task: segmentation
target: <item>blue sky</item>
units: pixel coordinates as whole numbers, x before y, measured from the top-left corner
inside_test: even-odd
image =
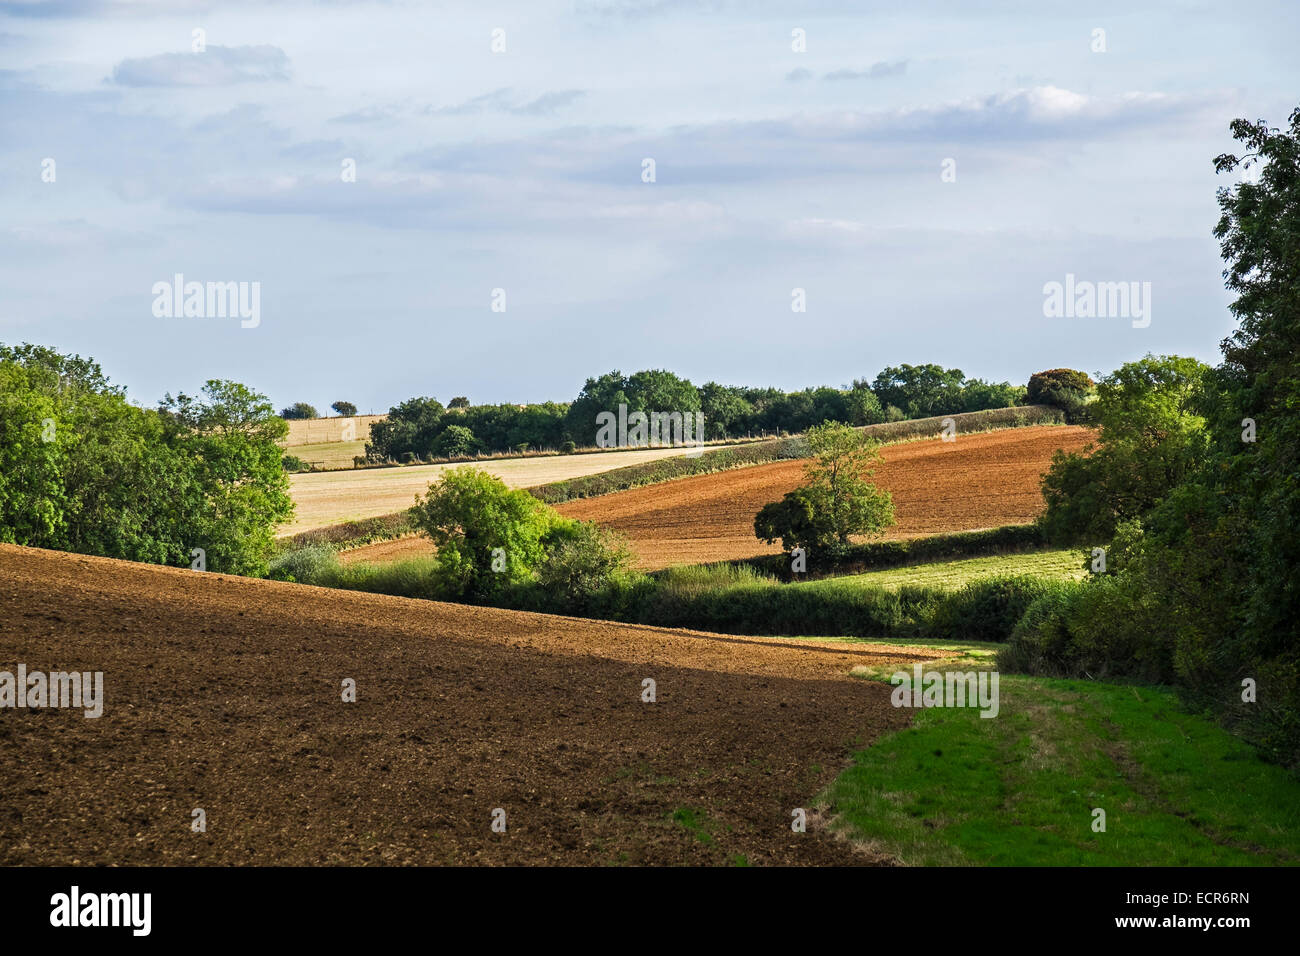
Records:
[[[488,401],[569,400],[589,374],[665,366],[696,381],[795,387],[844,384],[893,364],[935,362],[981,377],[1022,382],[1035,370],[1062,365],[1103,372],[1152,350],[1216,360],[1218,342],[1231,329],[1217,251],[1214,156],[1233,147],[1226,124],[1237,115],[1283,123],[1300,89],[1300,5],[1290,2],[1051,3],[789,3],[656,0],[450,4],[0,1],[0,341],[35,341],[93,357],[145,403],[216,377],[243,380],[283,404],[344,399],[377,411],[414,394]],[[237,319],[154,317],[152,286],[179,272],[188,280],[260,282],[261,324],[243,329]],[[1151,282],[1152,322],[1043,316],[1043,286],[1070,273],[1082,280]],[[793,288],[806,290],[807,312],[791,312]],[[655,159],[656,182],[642,182],[643,159]],[[496,288],[506,290],[506,311],[490,309]],[[43,159],[55,160],[55,182],[42,181]],[[943,160],[955,160],[956,181],[942,181]],[[356,182],[342,180],[345,159],[356,161]],[[193,53],[193,30],[205,31],[205,50]],[[505,52],[492,52],[495,29],[504,30]]]

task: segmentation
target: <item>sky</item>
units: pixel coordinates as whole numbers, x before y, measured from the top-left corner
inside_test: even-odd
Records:
[[[1214,174],[1213,157],[1235,149],[1227,125],[1236,116],[1280,125],[1300,102],[1300,3],[1280,2],[812,2],[657,0],[491,3],[0,0],[0,342],[32,341],[98,359],[113,380],[146,405],[214,378],[241,380],[283,405],[345,400],[378,413],[415,394],[487,402],[570,401],[590,375],[664,367],[695,381],[798,388],[872,378],[886,365],[936,363],[985,379],[1023,383],[1036,370],[1063,366],[1103,373],[1149,352],[1218,360],[1218,343],[1233,327],[1216,239],[1216,190],[1241,176]],[[1074,281],[1138,283],[1151,291],[1148,325],[1121,316],[1045,315],[1045,287]],[[183,281],[257,283],[259,319],[159,314],[156,284]]]

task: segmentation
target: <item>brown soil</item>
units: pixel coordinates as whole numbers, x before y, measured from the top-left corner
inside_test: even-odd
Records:
[[[884,446],[874,481],[892,494],[898,522],[883,537],[901,539],[945,532],[983,529],[1032,521],[1043,510],[1039,482],[1057,448],[1077,452],[1094,437],[1089,429],[1071,426],[1034,426],[957,436],[956,441],[924,440]],[[779,545],[767,546],[753,536],[753,520],[760,508],[803,483],[803,461],[787,461],[671,481],[559,505],[556,509],[566,516],[606,524],[629,536],[640,568],[651,571],[673,565],[737,559],[781,551]],[[433,554],[432,544],[422,536],[409,536],[342,552],[342,562],[383,562]]]
[[[1043,509],[1039,483],[1055,450],[1078,451],[1091,439],[1090,430],[1078,427],[1042,426],[960,435],[952,443],[934,439],[885,446],[873,481],[893,496],[897,522],[886,538],[907,538],[936,533],[980,529],[1032,521]],[[753,519],[763,505],[777,500],[803,482],[803,462],[791,461],[684,479],[560,505],[559,510],[569,517],[597,521],[628,534],[643,568],[654,569],[675,564],[737,559],[780,550],[779,545],[766,546],[754,537]]]
[[[857,747],[907,720],[889,705],[889,686],[847,677],[852,666],[916,660],[926,651],[836,643],[737,638],[335,591],[0,545],[0,669],[103,671],[105,708],[99,720],[61,709],[0,709],[0,864],[721,864],[742,856],[755,864],[832,864],[880,862],[812,824],[805,835],[790,831],[791,809],[806,808]],[[677,810],[692,810],[704,825],[695,833],[674,819]],[[642,679],[657,681],[658,703],[641,703]],[[207,833],[191,833],[191,810],[206,810]],[[357,703],[339,699],[343,678],[356,679]],[[494,807],[507,811],[507,833],[490,831]]]

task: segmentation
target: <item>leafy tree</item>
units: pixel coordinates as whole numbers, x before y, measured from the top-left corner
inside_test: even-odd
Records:
[[[1027,388],[1026,401],[1032,404],[1048,404],[1054,393],[1064,390],[1086,395],[1092,392],[1096,384],[1086,373],[1076,370],[1064,368],[1059,368],[1037,372],[1030,377]]]
[[[808,488],[799,488],[784,495],[781,501],[765,504],[756,515],[754,524],[756,537],[768,544],[780,540],[784,549],[788,551],[801,546],[809,546],[834,541],[825,522],[819,518],[817,494]]]
[[[383,460],[399,457],[407,452],[425,454],[429,452],[433,438],[440,429],[444,408],[436,399],[429,397],[415,397],[407,400],[391,408],[385,419],[375,422],[371,427],[369,440],[366,446],[366,456],[372,460]]]
[[[194,481],[182,502],[190,534],[188,540],[207,551],[209,569],[258,576],[265,575],[277,525],[293,516],[293,503],[288,494],[289,482],[281,464],[283,453],[278,443],[288,435],[288,426],[265,397],[236,382],[210,379],[202,389],[203,399],[167,395],[160,407],[167,442],[192,464]]]
[[[961,395],[964,373],[958,369],[946,369],[934,364],[915,366],[905,364],[897,367],[888,367],[879,373],[872,385],[872,389],[882,406],[895,405],[912,418],[927,417],[956,412],[961,408]]]
[[[330,406],[338,415],[344,417],[351,417],[357,415],[357,408],[355,404],[345,401],[336,401]]]
[[[289,420],[315,419],[321,417],[315,407],[305,402],[298,402],[282,410],[279,417]]]
[[[1142,518],[1195,469],[1207,445],[1206,421],[1196,410],[1203,397],[1207,367],[1193,358],[1149,355],[1141,360],[1126,364],[1101,381],[1093,414],[1099,424],[1098,442],[1081,454],[1057,453],[1042,483],[1047,508],[1039,520],[1049,538],[1063,541],[1108,542],[1120,521]]]
[[[710,438],[721,439],[736,435],[746,430],[755,409],[744,396],[743,390],[732,386],[723,386],[716,382],[709,382],[699,388],[700,407],[705,417],[705,427]]]
[[[447,470],[414,507],[414,522],[431,538],[435,546],[439,585],[449,596],[481,601],[513,584],[532,580],[545,555],[548,542],[563,520],[552,510],[523,490],[510,489],[498,478],[469,466]]]
[[[780,537],[784,547],[802,546],[825,547],[847,545],[851,535],[875,535],[894,523],[892,497],[866,480],[879,458],[878,445],[858,430],[840,423],[826,422],[808,430],[807,437],[812,457],[805,467],[805,485],[786,495],[782,501],[763,506],[755,520],[755,535],[769,544]]]
[[[845,401],[849,424],[860,426],[885,422],[885,413],[880,401],[872,390],[869,382],[863,379],[855,379]]]
[[[979,379],[969,379],[963,384],[960,395],[960,411],[965,412],[1012,407],[1025,403],[1026,389],[1022,386],[1016,386],[1006,382],[1000,383],[987,382]]]
[[[617,415],[620,404],[626,404],[628,412],[694,412],[701,408],[700,392],[690,382],[664,370],[644,370],[627,377],[616,370],[596,378],[589,378],[578,396],[570,406],[565,417],[565,435],[581,445],[593,445],[598,431],[597,416],[604,411]]]
[[[466,457],[472,454],[476,449],[478,444],[473,432],[469,429],[458,425],[450,425],[439,435],[434,444],[434,451],[439,457],[449,458]]]
[[[1064,411],[1068,422],[1073,423],[1087,421],[1087,406],[1095,393],[1095,383],[1087,374],[1076,370],[1062,368],[1038,372],[1031,376],[1026,392],[1025,401],[1030,404],[1044,404],[1056,406]]]
[[[169,398],[159,410],[138,408],[127,401],[122,389],[111,385],[94,362],[27,345],[0,349],[0,541],[141,561],[187,566],[194,548],[205,549],[208,569],[245,574],[264,574],[275,526],[293,514],[278,443],[288,427],[264,398],[235,383],[210,381],[204,389],[207,401]]]
[[[448,409],[464,409],[470,407],[470,403],[468,398],[464,396],[458,396],[452,398],[448,404]]]

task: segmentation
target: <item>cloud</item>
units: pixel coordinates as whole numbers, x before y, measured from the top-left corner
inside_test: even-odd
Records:
[[[790,82],[804,82],[813,78],[814,75],[812,71],[805,68],[796,68],[786,75],[786,80]]]
[[[585,95],[584,91],[578,90],[564,90],[544,94],[531,102],[518,107],[507,107],[508,111],[516,115],[548,115],[572,104]]]
[[[192,87],[219,86],[248,82],[288,80],[289,59],[282,49],[271,45],[228,47],[210,45],[203,53],[174,53],[124,60],[113,69],[113,82],[119,85],[135,87]]]
[[[395,118],[398,112],[394,107],[376,106],[368,106],[351,112],[330,118],[329,122],[341,124],[367,124],[381,122]]]
[[[875,79],[904,74],[908,64],[907,59],[893,62],[878,62],[864,70],[858,71],[847,69],[841,69],[826,74],[822,79],[833,81],[842,80]]]
[[[521,101],[513,96],[511,88],[498,88],[456,105],[441,107],[426,107],[425,114],[450,116],[476,114],[489,110],[495,110],[517,115],[550,115],[572,104],[585,95],[585,91],[573,89],[545,93],[530,101]]]

